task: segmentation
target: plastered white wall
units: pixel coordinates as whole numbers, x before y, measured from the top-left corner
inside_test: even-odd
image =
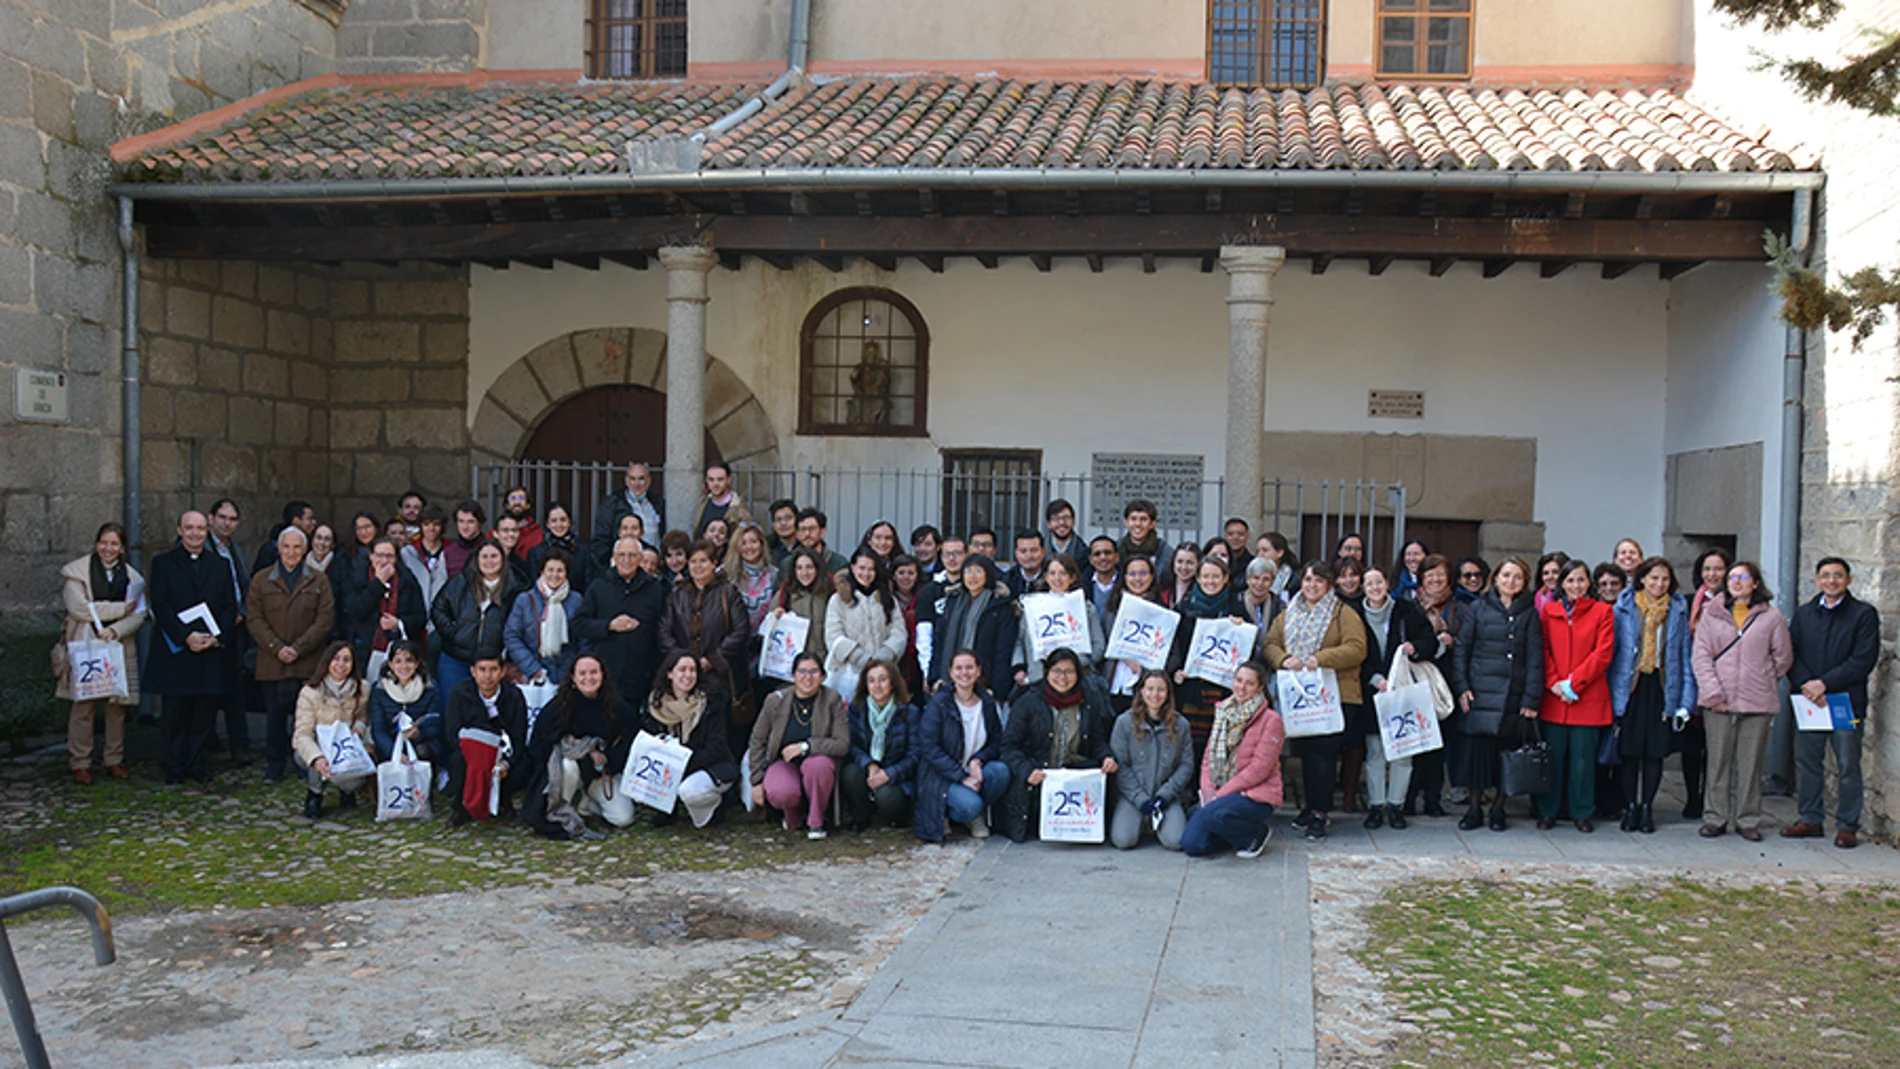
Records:
[[[1668,327],[1667,400],[1664,451],[1668,454],[1761,442],[1763,446],[1761,542],[1760,557],[1765,563],[1778,559],[1780,494],[1779,477],[1781,392],[1785,333],[1776,315],[1777,305],[1768,288],[1773,273],[1764,266],[1710,264],[1677,278],[1670,285]]]
[[[1188,262],[1165,262],[1150,276],[1135,262],[1111,262],[1101,275],[1065,260],[1045,275],[1025,261],[1006,260],[999,271],[953,260],[940,276],[907,261],[892,275],[856,262],[836,276],[812,264],[786,273],[748,260],[742,272],[715,269],[710,280],[708,347],[750,386],[779,428],[782,458],[799,466],[899,468],[934,467],[941,447],[1040,447],[1046,472],[1085,470],[1093,450],[1203,453],[1210,476],[1223,470],[1227,346],[1226,277]],[[1582,268],[1545,281],[1527,264],[1489,281],[1464,264],[1434,280],[1421,264],[1397,264],[1377,279],[1345,261],[1320,277],[1295,261],[1278,277],[1268,376],[1267,426],[1280,430],[1521,436],[1539,441],[1534,517],[1548,525],[1549,544],[1596,557],[1627,533],[1654,543],[1662,528],[1668,350],[1667,287],[1646,270],[1609,282]],[[929,440],[795,437],[797,332],[810,306],[834,288],[887,285],[917,304],[931,335]],[[470,411],[502,371],[541,342],[570,331],[609,325],[665,329],[664,272],[605,267],[596,273],[564,266],[553,271],[472,269]],[[1427,399],[1423,420],[1372,420],[1365,415],[1368,389],[1423,389]]]

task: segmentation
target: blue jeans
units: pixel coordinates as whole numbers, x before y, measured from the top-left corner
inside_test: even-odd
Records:
[[[983,780],[980,794],[959,782],[950,786],[946,799],[946,820],[957,823],[966,823],[976,820],[989,807],[1000,801],[1010,784],[1010,770],[1008,765],[998,760],[983,765]]]
[[[471,664],[441,652],[438,657],[436,672],[436,682],[439,694],[444,707],[454,687],[462,681],[471,678]]]
[[[1196,810],[1189,820],[1180,840],[1181,849],[1189,856],[1204,856],[1219,850],[1238,850],[1247,848],[1265,832],[1275,807],[1249,799],[1243,794],[1236,793],[1217,798]]]
[[[1858,831],[1864,798],[1861,768],[1862,732],[1857,730],[1823,732],[1797,731],[1794,741],[1798,812],[1801,820],[1818,827],[1825,823],[1825,751],[1831,747],[1835,756],[1839,776],[1836,820],[1839,829]]]

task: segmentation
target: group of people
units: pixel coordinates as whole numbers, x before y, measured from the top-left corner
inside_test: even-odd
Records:
[[[632,464],[583,537],[571,509],[511,488],[493,522],[474,500],[444,512],[411,492],[388,521],[358,512],[343,537],[297,501],[255,556],[239,550],[235,502],[181,515],[176,546],[151,560],[149,580],[129,565],[124,530],[105,524],[90,553],[63,568],[67,639],[119,642],[127,654],[128,694],[73,705],[68,741],[75,780],[90,783],[96,714],[104,715],[104,772],[123,779],[123,714],[143,689],[160,697],[165,781],[203,780],[220,709],[233,756],[248,756],[250,694],[265,711],[264,778],[298,775],[313,819],[331,789],[350,807],[364,776],[336,774],[319,738],[346,728],[378,760],[409,752],[434,764],[451,825],[516,816],[551,839],[594,838],[643,817],[618,783],[642,731],[689,751],[675,809],[701,827],[733,809],[770,813],[807,837],[890,824],[938,842],[953,824],[1022,841],[1036,832],[1042,782],[1051,769],[1099,769],[1113,786],[1107,838],[1124,849],[1151,835],[1171,850],[1260,854],[1285,795],[1282,758],[1298,757],[1300,798],[1292,826],[1309,839],[1325,839],[1335,812],[1363,812],[1367,828],[1398,828],[1462,805],[1461,829],[1508,827],[1500,768],[1507,752],[1547,746],[1553,782],[1530,802],[1540,828],[1568,820],[1587,833],[1602,814],[1649,833],[1665,756],[1681,752],[1689,809],[1704,836],[1762,837],[1761,768],[1783,682],[1816,704],[1844,695],[1854,723],[1796,737],[1801,818],[1783,836],[1824,835],[1823,760],[1831,747],[1840,771],[1835,844],[1856,845],[1861,805],[1859,729],[1880,644],[1877,612],[1851,595],[1848,564],[1830,556],[1817,566],[1818,595],[1787,619],[1773,606],[1759,567],[1714,548],[1700,556],[1687,594],[1670,562],[1625,539],[1603,565],[1566,557],[1449,560],[1409,541],[1389,568],[1367,561],[1363,537],[1347,534],[1329,558],[1297,563],[1285,538],[1234,517],[1205,545],[1165,543],[1152,501],[1128,501],[1120,536],[1082,537],[1070,502],[1050,501],[1042,528],[955,534],[874,523],[845,555],[830,547],[822,511],[774,500],[756,522],[723,464],[710,465],[694,516],[670,528],[645,465]],[[1443,749],[1403,758],[1385,753],[1375,700],[1402,662],[1436,670],[1454,698],[1442,716]],[[1178,613],[1181,623],[1164,665],[1108,658],[1108,638],[1131,598]],[[1332,672],[1342,728],[1288,739],[1275,688],[1293,673]],[[1225,687],[1186,671],[1193,620],[1254,624],[1258,638]],[[1080,641],[1047,650],[1022,623],[1025,595],[1081,595]],[[778,652],[787,679],[762,671],[789,615],[805,621],[803,646]],[[675,812],[643,811],[658,826]]]

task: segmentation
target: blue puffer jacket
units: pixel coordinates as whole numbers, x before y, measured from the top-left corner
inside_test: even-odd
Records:
[[[954,686],[945,685],[927,701],[918,729],[915,803],[913,813],[913,831],[918,838],[930,842],[940,842],[945,835],[947,791],[950,787],[961,782],[967,773],[967,766],[962,759],[965,740],[961,714],[956,704]],[[999,759],[1003,729],[998,702],[991,691],[978,687],[982,699],[985,743],[971,755],[984,765]]]
[[[1662,662],[1665,716],[1672,716],[1677,709],[1692,709],[1697,700],[1697,686],[1691,663],[1692,637],[1688,622],[1688,602],[1678,594],[1670,596],[1670,607],[1666,618]],[[1622,590],[1614,607],[1615,651],[1606,675],[1615,716],[1619,719],[1623,716],[1635,684],[1635,667],[1640,653],[1641,633],[1641,616],[1634,603],[1635,588]]]

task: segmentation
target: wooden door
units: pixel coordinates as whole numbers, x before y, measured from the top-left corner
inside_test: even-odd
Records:
[[[638,460],[650,464],[654,481],[650,493],[656,499],[663,498],[666,436],[666,394],[640,386],[618,385],[592,388],[563,401],[541,422],[522,451],[521,460],[589,463],[610,462],[620,466]],[[550,489],[554,495],[569,498],[579,530],[591,530],[594,495],[557,486]],[[703,439],[706,461],[723,459],[709,430]],[[649,540],[657,541],[661,532],[649,532]]]

